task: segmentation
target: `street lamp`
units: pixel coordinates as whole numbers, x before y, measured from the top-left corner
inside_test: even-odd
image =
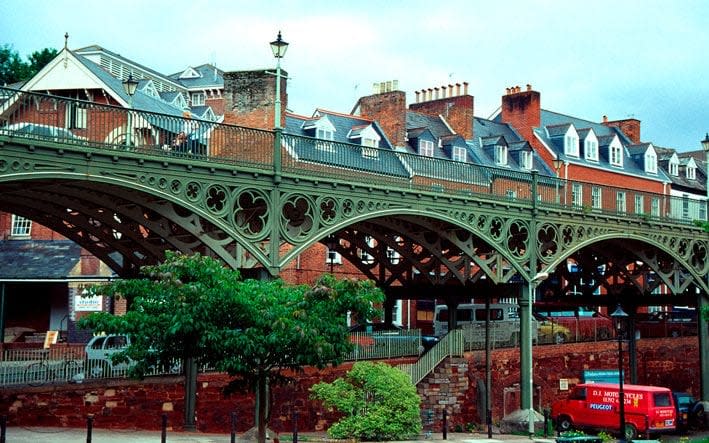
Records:
[[[704,167],[706,179],[706,190],[707,198],[706,205],[707,203],[706,218],[709,222],[709,133],[707,133],[704,140],[701,141],[702,147],[705,153],[705,167]]]
[[[557,176],[556,183],[556,203],[559,204],[560,202],[559,186],[560,176],[560,170],[563,164],[563,160],[557,157],[557,158],[553,160],[553,165],[556,171]]]
[[[619,414],[620,436],[620,441],[625,441],[625,418],[624,395],[623,384],[624,380],[623,371],[623,358],[622,343],[624,324],[628,316],[619,303],[615,311],[610,315],[615,323],[616,333],[618,340],[618,357],[619,379]]]
[[[280,61],[284,56],[288,47],[288,43],[283,40],[279,30],[276,40],[271,42],[270,44],[273,54],[277,61],[276,72],[276,83],[275,94],[276,92],[275,105],[274,128],[278,129],[282,129],[281,122],[281,94],[280,90],[281,82],[281,70]]]
[[[528,286],[529,288],[527,312],[526,311],[527,320],[526,324],[527,334],[527,346],[528,351],[525,357],[525,365],[528,369],[529,373],[529,401],[528,430],[530,437],[534,435],[535,431],[534,395],[534,390],[533,375],[534,377],[532,352],[533,344],[533,335],[532,331],[533,321],[533,305],[535,301],[535,295],[537,287],[544,281],[548,279],[550,273],[546,272],[538,272],[532,279]]]
[[[127,124],[126,145],[128,148],[131,144],[132,120],[133,97],[137,89],[138,81],[134,80],[131,73],[128,78],[124,81],[122,83],[124,90],[129,97],[129,109],[127,119]]]
[[[333,272],[335,257],[336,252],[335,249],[338,243],[337,240],[333,234],[331,234],[327,237],[328,259],[330,266],[330,274],[333,274]]]

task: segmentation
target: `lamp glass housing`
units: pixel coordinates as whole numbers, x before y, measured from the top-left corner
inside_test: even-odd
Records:
[[[274,57],[278,59],[283,58],[285,55],[289,44],[282,39],[281,32],[279,31],[278,35],[276,40],[271,42],[270,44]]]
[[[138,85],[138,81],[133,79],[132,74],[129,74],[129,78],[122,82],[124,90],[129,96],[133,96],[135,93]]]

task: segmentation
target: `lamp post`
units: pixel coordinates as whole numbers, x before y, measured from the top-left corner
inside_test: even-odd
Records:
[[[122,83],[124,90],[129,97],[129,108],[127,118],[127,120],[126,146],[130,147],[131,143],[132,119],[133,97],[136,91],[138,85],[138,81],[133,79],[132,74],[129,74],[129,77],[124,81]]]
[[[528,430],[530,437],[534,435],[535,431],[534,397],[534,387],[533,378],[534,374],[533,367],[532,349],[533,345],[533,335],[532,331],[533,321],[533,305],[535,301],[535,293],[538,286],[550,276],[547,272],[538,272],[532,279],[528,286],[529,290],[528,295],[528,305],[522,315],[526,315],[527,343],[528,352],[526,353],[524,365],[528,368],[529,374],[529,401]]]
[[[281,69],[280,62],[282,57],[283,59],[288,47],[288,43],[283,40],[279,30],[276,40],[271,42],[270,44],[273,54],[277,61],[275,77],[276,75],[276,81],[274,110],[275,114],[274,119],[274,129],[282,129],[281,122],[281,93],[280,89],[281,83]]]
[[[559,204],[560,202],[559,186],[560,176],[560,171],[561,167],[563,164],[563,160],[557,157],[557,158],[553,160],[553,165],[555,169],[557,174],[556,187],[556,203]]]
[[[331,234],[327,237],[328,259],[330,267],[330,274],[333,274],[334,268],[334,261],[336,252],[335,249],[338,243],[337,240],[333,234]]]
[[[615,323],[616,333],[618,341],[618,357],[619,379],[619,415],[620,437],[620,441],[625,442],[625,418],[624,395],[623,384],[624,380],[623,371],[623,363],[622,340],[624,324],[629,315],[624,311],[619,303],[615,311],[610,315]]]
[[[705,169],[704,167],[706,178],[706,192],[707,196],[706,205],[707,206],[706,211],[706,220],[709,221],[709,133],[707,133],[704,140],[701,141],[702,147],[705,153]]]

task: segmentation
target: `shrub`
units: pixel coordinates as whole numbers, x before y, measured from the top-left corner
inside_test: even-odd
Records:
[[[311,388],[312,397],[323,401],[325,407],[335,409],[345,416],[329,428],[328,433],[333,439],[352,438],[369,441],[400,440],[419,435],[422,429],[421,419],[419,410],[420,400],[415,387],[405,373],[384,363],[357,362],[344,378],[340,378],[331,383],[318,383]]]

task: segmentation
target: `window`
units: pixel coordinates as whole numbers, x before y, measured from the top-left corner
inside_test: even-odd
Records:
[[[695,180],[696,178],[696,168],[694,165],[688,164],[686,170],[686,178],[690,180]]]
[[[573,183],[572,188],[572,204],[573,206],[577,206],[579,207],[583,205],[583,189],[581,184],[579,183]]]
[[[434,144],[432,141],[424,140],[420,140],[419,143],[419,154],[423,156],[432,157],[434,156]]]
[[[626,212],[626,193],[623,191],[618,191],[616,195],[616,208],[617,212],[622,213]]]
[[[645,154],[644,158],[645,164],[645,172],[650,173],[657,173],[657,158],[656,154],[653,149],[648,149]]]
[[[639,214],[643,214],[644,212],[644,199],[642,195],[638,195],[636,194],[634,198],[635,208],[635,213]]]
[[[595,209],[601,209],[602,207],[602,191],[601,187],[595,186],[592,189],[592,207]]]
[[[519,160],[520,166],[524,169],[531,170],[533,166],[533,156],[531,151],[521,151]]]
[[[574,133],[568,133],[565,137],[565,153],[566,155],[578,157],[579,155],[579,141],[578,136]],[[570,128],[571,132],[573,128]]]
[[[30,236],[31,232],[32,220],[19,216],[12,214],[12,221],[11,236]]]
[[[465,162],[467,159],[467,155],[465,148],[457,146],[452,147],[452,158],[454,161],[458,161]]]
[[[690,202],[689,197],[687,194],[683,194],[682,197],[682,218],[687,220],[690,216]]]
[[[342,258],[341,254],[340,254],[334,250],[330,250],[328,247],[326,256],[327,258],[327,264],[342,264]]]
[[[71,129],[85,129],[87,126],[87,110],[82,104],[74,102],[67,102],[66,111],[66,128]]]
[[[498,165],[506,165],[507,163],[507,147],[505,146],[500,145],[496,145],[494,150],[495,156],[495,163]]]
[[[585,141],[585,156],[586,160],[593,161],[598,161],[598,141],[589,137]]]
[[[670,175],[674,176],[678,176],[679,174],[679,163],[675,156],[669,162],[669,171]]]
[[[334,132],[330,130],[326,129],[322,129],[318,128],[316,131],[316,137],[318,140],[316,143],[316,148],[320,150],[334,152],[335,148],[334,144],[330,141],[334,140]]]
[[[330,130],[318,128],[316,132],[316,138],[324,140],[334,140],[334,132]]]
[[[511,200],[512,200],[516,199],[517,193],[516,195],[516,191],[507,189],[509,190],[506,191],[506,197]]]
[[[698,219],[701,220],[707,220],[707,206],[704,202],[700,202],[699,207]]]
[[[370,264],[374,263],[374,257],[368,253],[367,254],[366,250],[362,249],[361,251],[360,249],[360,257],[361,261],[365,264]],[[370,236],[367,236],[364,238],[365,242],[369,248],[373,248],[375,245],[374,239]]]
[[[651,215],[654,217],[659,217],[660,215],[660,199],[657,197],[653,197],[651,201]]]
[[[194,106],[203,106],[205,103],[205,93],[203,92],[196,92],[191,94],[191,105]]]
[[[610,164],[614,166],[623,166],[622,150],[622,146],[616,143],[612,143],[609,147],[609,152]]]
[[[379,140],[371,138],[362,138],[362,156],[368,158],[378,158],[379,153],[378,149],[372,149],[374,148],[378,148]]]

